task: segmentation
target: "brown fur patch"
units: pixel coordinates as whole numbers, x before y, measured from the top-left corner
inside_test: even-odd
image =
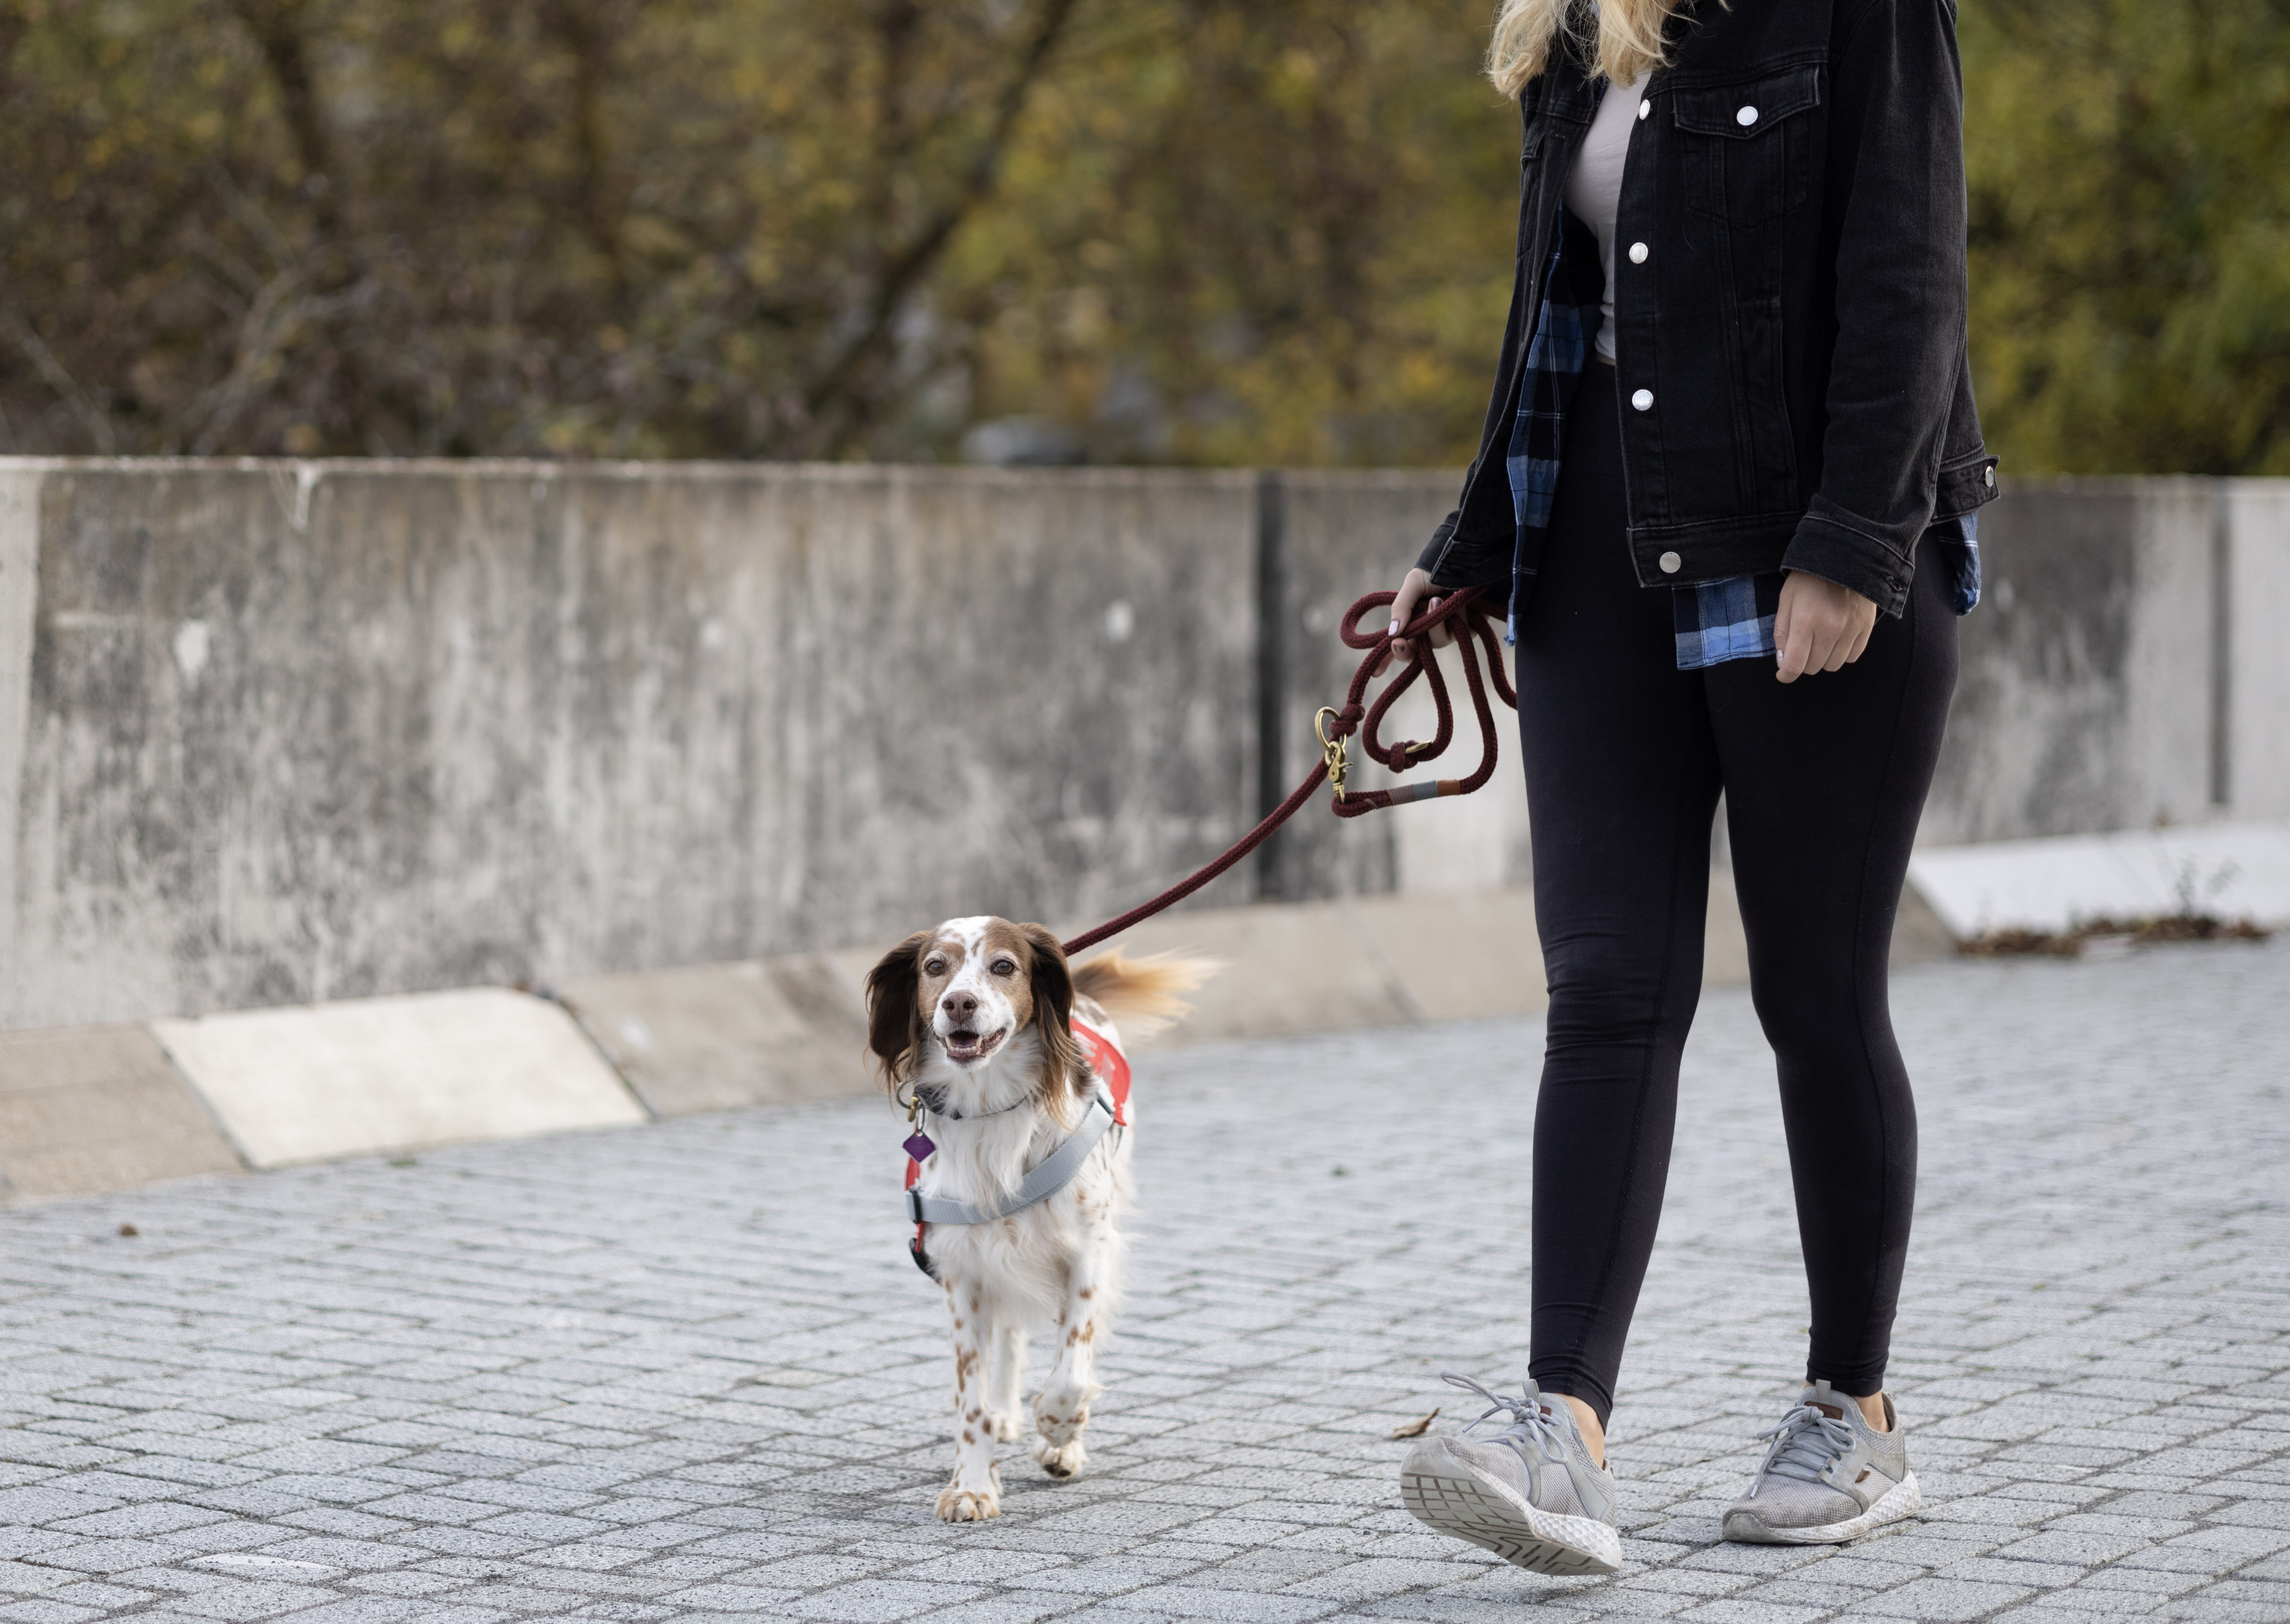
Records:
[[[1079,1097],[1086,1070],[1084,1052],[1070,1026],[1075,990],[1073,978],[1058,937],[1040,924],[1007,924],[997,921],[996,932],[1007,928],[1025,948],[1031,1019],[1038,1029],[1047,1061],[1043,1080],[1044,1096],[1060,1108],[1055,1113],[1064,1121],[1063,1100]]]
[[[905,1078],[928,1033],[928,1014],[919,1012],[917,1000],[922,953],[933,939],[934,932],[916,932],[885,954],[868,976],[869,1046],[887,1090],[894,1092]]]

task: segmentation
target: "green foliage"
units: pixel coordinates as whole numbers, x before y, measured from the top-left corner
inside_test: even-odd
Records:
[[[1484,20],[1477,0],[1145,0],[1119,7],[1092,0],[8,0],[0,12],[0,157],[15,175],[0,247],[0,444],[12,450],[774,456],[942,455],[973,420],[1025,411],[1077,424],[1103,454],[1213,460],[1453,458],[1470,445],[1509,276],[1509,113],[1472,74]]]
[[[1510,281],[1515,116],[1476,75],[1489,0],[0,0],[0,451],[777,457],[950,456],[970,425],[1021,414],[1063,425],[1098,458],[1213,462],[1458,462],[1473,451]],[[2290,472],[2290,0],[1967,0],[1962,20],[1973,206],[1974,360],[1990,435],[2014,470]]]
[[[1989,438],[2014,472],[2290,474],[2290,4],[2279,0],[1969,0],[1960,20],[1966,81],[1974,374]]]

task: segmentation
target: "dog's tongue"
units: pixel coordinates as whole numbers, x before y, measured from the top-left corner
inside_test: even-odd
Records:
[[[967,1029],[957,1029],[947,1034],[943,1041],[946,1052],[951,1059],[961,1061],[981,1059],[995,1051],[1002,1039],[1003,1032],[983,1034]]]

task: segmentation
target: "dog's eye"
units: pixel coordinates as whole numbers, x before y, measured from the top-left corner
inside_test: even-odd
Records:
[[[942,958],[934,956],[926,962],[924,968],[927,975],[937,976],[945,973],[948,963]]]
[[[1013,960],[1006,957],[996,959],[992,966],[994,973],[1005,976],[1014,974],[1017,967]]]

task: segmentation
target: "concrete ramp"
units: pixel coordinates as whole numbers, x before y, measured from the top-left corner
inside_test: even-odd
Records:
[[[642,1124],[647,1114],[563,1009],[540,999],[500,988],[478,988],[155,1021],[153,1032],[252,1166],[264,1167],[444,1144]]]
[[[877,956],[861,951],[788,956],[766,960],[577,978],[560,988],[565,1004],[654,1114],[662,1116],[866,1092],[873,1082],[868,1065],[864,980]]]
[[[1911,859],[1910,881],[1960,940],[2009,929],[2061,933],[2100,919],[2124,922],[2189,913],[2270,926],[2290,924],[2290,821],[2218,825],[1929,848]]]
[[[143,1026],[114,1025],[0,1034],[0,1176],[8,1193],[20,1197],[68,1196],[126,1188],[164,1180],[240,1170],[239,1158]]]

